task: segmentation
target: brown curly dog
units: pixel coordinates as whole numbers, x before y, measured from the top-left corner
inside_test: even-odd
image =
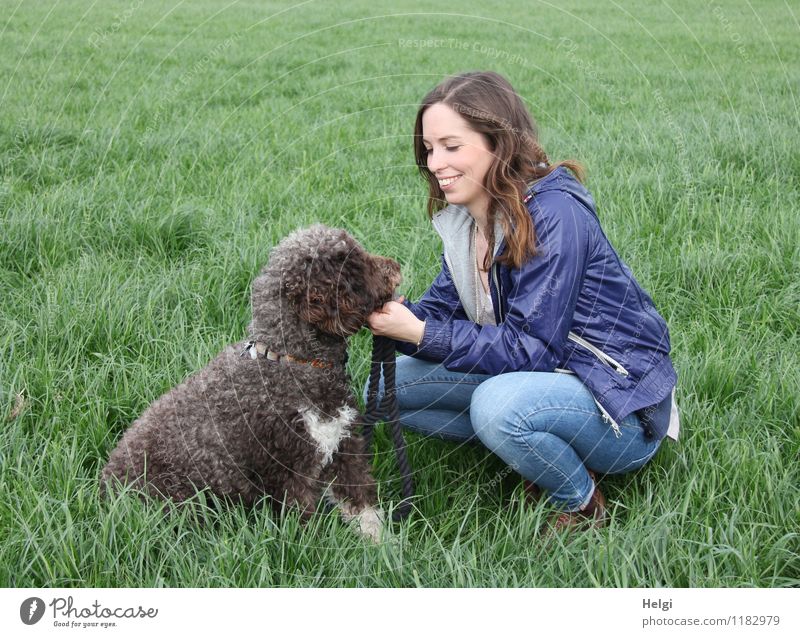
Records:
[[[323,494],[340,506],[344,519],[356,519],[362,532],[377,541],[381,532],[383,519],[362,438],[357,432],[359,416],[346,369],[347,337],[363,327],[368,315],[390,300],[401,279],[399,264],[392,260],[367,253],[347,232],[317,225],[291,233],[272,251],[269,262],[252,284],[252,317],[247,340],[225,348],[210,364],[155,401],[127,430],[102,470],[101,491],[125,483],[150,496],[185,500],[204,488],[219,496],[252,505],[267,494],[276,507],[284,500],[299,507],[304,520],[315,511]]]

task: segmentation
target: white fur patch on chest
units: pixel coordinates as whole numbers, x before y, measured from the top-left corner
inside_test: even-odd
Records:
[[[357,410],[345,405],[339,409],[335,418],[327,418],[317,410],[313,408],[308,408],[302,411],[302,417],[307,430],[317,445],[317,450],[323,454],[323,462],[326,466],[331,460],[338,447],[340,441],[344,438],[349,437],[351,433],[350,429],[358,414]]]

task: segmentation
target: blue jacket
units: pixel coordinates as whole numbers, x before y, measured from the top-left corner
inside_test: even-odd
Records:
[[[525,196],[537,236],[537,255],[518,269],[493,263],[489,283],[497,325],[479,325],[467,318],[448,265],[446,236],[441,272],[418,303],[404,302],[414,315],[426,322],[421,346],[398,342],[400,352],[444,364],[448,370],[495,375],[513,371],[566,371],[576,374],[592,393],[603,414],[618,433],[617,423],[634,411],[665,403],[678,379],[669,357],[670,343],[667,325],[656,309],[653,302],[612,247],[601,228],[591,195],[566,167],[560,167],[530,186]],[[505,247],[504,240],[494,252],[499,255]]]

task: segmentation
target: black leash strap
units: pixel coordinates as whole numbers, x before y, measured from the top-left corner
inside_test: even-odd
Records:
[[[393,513],[393,521],[399,521],[407,517],[411,509],[411,498],[414,492],[411,470],[407,456],[405,443],[401,429],[396,393],[396,369],[394,341],[388,337],[374,336],[372,357],[365,413],[363,417],[363,434],[368,450],[372,445],[374,425],[382,419],[390,429],[395,448],[398,465],[401,475],[403,498]],[[378,394],[381,371],[384,379],[384,394],[378,406]]]

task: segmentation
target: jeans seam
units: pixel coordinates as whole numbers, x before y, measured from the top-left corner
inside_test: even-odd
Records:
[[[658,446],[656,448],[638,459],[632,460],[622,467],[613,467],[610,473],[615,474],[627,472],[633,466],[637,465],[641,466],[657,452]],[[543,407],[545,408],[536,409],[530,412],[522,419],[523,421],[535,414],[547,411],[556,411],[563,412],[567,411],[589,415],[596,415],[596,412],[594,412],[578,408],[570,407],[563,408],[559,407]],[[620,426],[640,432],[642,426],[623,422],[619,422]],[[632,440],[628,442],[629,446],[633,441]],[[518,422],[517,427],[520,426]]]
[[[591,411],[579,408],[569,407],[544,407],[535,409],[525,414],[521,419],[525,420],[538,413],[551,411],[579,413],[591,416],[595,416],[599,414],[599,410]],[[620,427],[630,428],[636,430],[640,430],[641,426],[636,424],[626,423],[624,421],[618,423]]]
[[[397,385],[396,386],[397,388],[401,388],[434,384],[442,384],[451,385],[455,383],[459,384],[478,385],[482,384],[483,381],[458,379],[455,378],[451,380],[442,379],[440,380],[429,380],[423,381],[415,380]]]
[[[428,385],[446,385],[452,387],[455,381],[437,380],[432,381],[412,381],[395,385],[395,394],[401,394],[405,392],[413,390],[415,388],[421,388]],[[462,379],[458,383],[459,385],[478,386],[483,382],[481,381],[466,381]],[[379,397],[382,397],[383,392],[379,392]]]
[[[651,449],[648,453],[641,457],[636,459],[632,460],[624,466],[619,468],[615,467],[612,468],[612,472],[610,475],[617,473],[625,473],[629,471],[631,467],[638,465],[641,466],[652,458],[658,450],[660,445],[656,445],[655,449]]]

